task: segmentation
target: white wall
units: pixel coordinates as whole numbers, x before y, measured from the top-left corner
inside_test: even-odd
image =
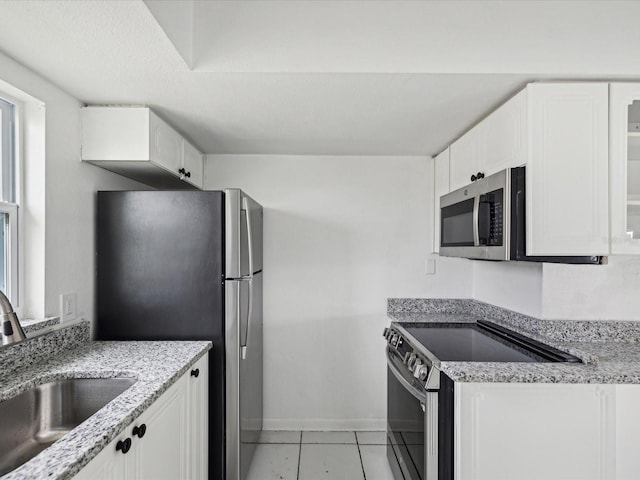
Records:
[[[473,261],[474,278],[473,283],[473,298],[478,300],[522,313],[528,315],[540,318],[542,314],[543,268],[542,264],[519,262],[504,263],[500,262]]]
[[[622,320],[640,320],[640,257],[626,256],[609,256],[607,265],[598,266],[545,264],[543,271],[543,318],[552,319]]]
[[[27,221],[24,277],[25,301],[20,313],[24,317],[40,317],[59,314],[59,294],[77,291],[78,313],[91,321],[94,315],[94,265],[95,247],[94,224],[95,194],[97,190],[146,188],[137,183],[90,165],[80,163],[80,102],[46,80],[0,52],[0,89],[15,87],[44,104],[45,125],[31,125],[30,148],[27,153],[25,176],[26,212]],[[31,103],[31,109],[43,108]]]
[[[583,320],[640,320],[640,258],[631,256],[610,256],[606,265],[584,265],[542,264],[518,262],[505,263],[474,261],[473,298],[521,313],[544,319]]]
[[[205,165],[205,182],[208,190],[240,186],[264,206],[264,276],[265,428],[321,429],[384,428],[386,397],[386,374],[382,330],[387,324],[385,299],[396,296],[449,296],[469,297],[471,293],[471,263],[464,260],[438,259],[438,276],[425,276],[424,263],[431,246],[430,226],[432,161],[426,157],[405,157],[231,156],[209,155]]]

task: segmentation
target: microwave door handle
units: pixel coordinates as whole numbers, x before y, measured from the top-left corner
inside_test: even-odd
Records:
[[[479,231],[479,207],[480,199],[479,195],[474,198],[473,215],[473,228],[474,246],[480,246]]]

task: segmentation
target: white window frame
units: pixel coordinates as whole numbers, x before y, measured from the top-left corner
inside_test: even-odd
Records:
[[[20,252],[19,246],[20,218],[19,206],[21,189],[21,168],[22,164],[21,157],[20,129],[21,107],[20,102],[0,92],[0,99],[13,105],[13,119],[10,138],[12,142],[11,149],[13,154],[12,165],[0,165],[4,172],[8,172],[13,177],[12,184],[8,184],[5,175],[3,175],[3,185],[0,185],[0,192],[4,192],[7,188],[11,188],[13,202],[3,201],[0,195],[0,212],[7,215],[7,226],[5,250],[6,268],[6,294],[15,310],[20,304],[19,278]]]

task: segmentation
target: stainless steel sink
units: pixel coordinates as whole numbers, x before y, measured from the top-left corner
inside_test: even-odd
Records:
[[[8,473],[29,460],[84,421],[136,382],[133,378],[85,378],[60,380],[40,385],[0,403],[0,476]]]

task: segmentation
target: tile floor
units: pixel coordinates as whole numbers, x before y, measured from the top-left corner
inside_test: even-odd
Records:
[[[249,480],[393,480],[386,456],[386,432],[337,432],[263,431],[248,476]]]

